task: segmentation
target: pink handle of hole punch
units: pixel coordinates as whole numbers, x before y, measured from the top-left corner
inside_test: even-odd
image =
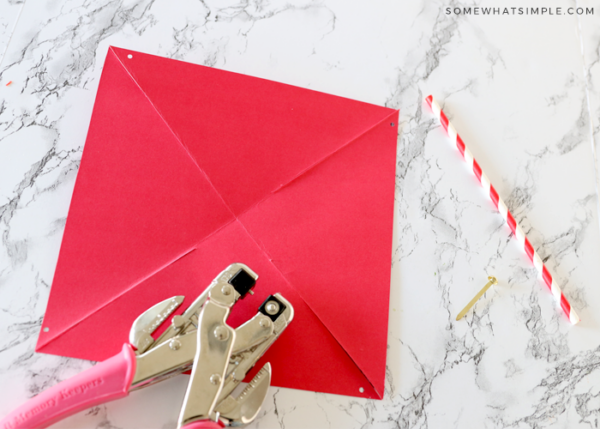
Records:
[[[210,420],[200,420],[198,421],[192,422],[182,427],[181,429],[221,429],[224,427],[218,423],[215,422]]]
[[[130,345],[126,343],[123,347],[122,352],[67,380],[58,384],[34,397],[0,421],[0,429],[37,429],[44,428],[68,416],[96,405],[127,396],[134,376],[136,365],[135,355]]]

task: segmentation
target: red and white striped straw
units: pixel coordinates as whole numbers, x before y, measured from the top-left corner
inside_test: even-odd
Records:
[[[509,211],[505,203],[499,198],[498,194],[481,168],[436,101],[430,95],[425,99],[448,134],[452,143],[456,143],[457,148],[463,156],[465,161],[471,169],[508,225],[550,290],[559,303],[572,324],[577,324],[580,319],[557,284],[526,236]]]

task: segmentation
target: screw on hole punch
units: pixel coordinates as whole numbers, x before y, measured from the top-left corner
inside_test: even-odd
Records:
[[[270,327],[272,323],[270,319],[266,317],[260,319],[259,325],[264,328]]]
[[[221,376],[218,374],[212,374],[210,378],[210,382],[215,385],[219,384],[221,381]]]
[[[265,307],[266,312],[270,315],[274,315],[278,313],[279,309],[279,305],[278,303],[274,301],[269,301]]]
[[[465,307],[458,315],[456,318],[457,321],[461,319],[481,297],[492,285],[498,283],[496,278],[492,276],[488,276],[488,282],[476,295]]]
[[[49,328],[48,327],[44,327],[43,330],[43,332],[47,333],[48,331],[49,333]]]
[[[228,329],[223,325],[220,325],[215,328],[213,333],[214,333],[215,338],[219,341],[225,341],[229,338],[230,334]]]
[[[128,54],[127,57],[128,59],[132,59],[133,57],[133,55],[132,54]]]

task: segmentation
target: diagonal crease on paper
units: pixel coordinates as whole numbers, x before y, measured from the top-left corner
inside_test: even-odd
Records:
[[[373,130],[384,123],[386,123],[392,118],[398,115],[398,111],[394,111],[366,130],[359,135],[351,139],[347,142],[342,145],[329,154],[318,160],[307,168],[291,179],[286,183],[281,185],[281,186],[272,192],[275,193],[287,186],[306,175],[308,172],[321,164],[331,157],[335,155],[342,150],[348,146],[355,142],[361,137]]]
[[[122,68],[129,76],[133,82],[138,87],[149,103],[156,112],[160,119],[173,135],[177,141],[181,144],[185,151],[198,169],[210,184],[222,200],[225,205],[227,206],[226,202],[215,187],[210,180],[210,178],[202,168],[198,164],[196,160],[192,155],[187,147],[182,140],[164,118],[160,111],[147,94],[139,84],[132,74],[127,68],[121,59],[116,55],[113,47],[109,47],[109,55],[113,54],[111,55],[118,61]]]

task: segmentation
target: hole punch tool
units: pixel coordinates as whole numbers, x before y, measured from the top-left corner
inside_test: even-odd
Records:
[[[269,363],[265,364],[237,397],[231,396],[234,390],[269,347],[293,320],[294,312],[292,305],[279,294],[269,296],[254,317],[235,329],[227,325],[227,319],[234,304],[254,288],[258,275],[245,265],[236,262],[220,273],[182,315],[174,316],[169,327],[156,340],[151,336],[183,302],[184,296],[175,296],[153,306],[137,318],[131,328],[128,344],[124,344],[121,353],[39,394],[0,421],[0,429],[44,428],[70,415],[96,405],[127,396],[129,392],[145,387],[192,369],[191,375],[178,421],[178,429],[220,428],[226,426],[242,426],[254,420],[260,410],[270,384],[272,370]]]

